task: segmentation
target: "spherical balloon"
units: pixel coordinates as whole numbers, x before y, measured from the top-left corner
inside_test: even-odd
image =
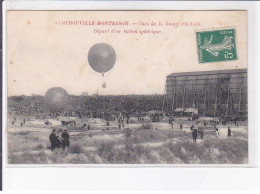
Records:
[[[93,69],[94,70],[100,73],[104,73],[112,69],[116,61],[116,55],[115,51],[112,46],[109,45],[104,43],[100,43],[93,45],[90,49],[88,55],[88,61],[90,65]]]
[[[69,96],[66,90],[60,87],[53,87],[48,90],[45,95],[45,103],[49,109],[51,111],[55,112],[62,111],[66,106],[68,102],[68,98]]]

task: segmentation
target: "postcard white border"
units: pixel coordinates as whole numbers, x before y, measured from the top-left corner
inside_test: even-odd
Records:
[[[232,177],[239,182],[239,177],[245,179],[245,178],[252,179],[248,176],[241,177],[235,174],[244,170],[252,171],[256,168],[241,168],[244,167],[255,167],[258,165],[257,154],[258,151],[257,146],[257,138],[259,133],[255,129],[255,61],[255,21],[257,2],[182,2],[159,2],[155,1],[149,2],[145,1],[131,2],[112,2],[54,1],[7,1],[3,3],[3,92],[3,101],[2,105],[3,119],[2,125],[3,157],[3,188],[6,189],[49,189],[58,187],[80,189],[102,189],[106,187],[117,189],[128,187],[141,188],[171,188],[178,189],[187,188],[187,184],[182,181],[187,180],[191,185],[199,183],[194,189],[203,188],[212,188],[213,184],[217,184],[215,178],[223,184],[227,188],[231,187],[223,181],[231,176],[227,173],[233,173]],[[249,165],[149,165],[48,165],[7,165],[6,127],[7,103],[6,65],[6,11],[9,10],[248,10],[248,67],[249,123]],[[201,181],[209,174],[213,175],[201,185]],[[95,183],[98,178],[104,184]],[[226,175],[219,177],[215,177],[220,173]],[[171,179],[165,179],[161,176],[171,177]],[[156,180],[156,176],[161,177],[160,180]],[[44,179],[44,184],[38,180]],[[115,185],[116,180],[120,185]],[[190,168],[192,167],[204,167],[202,168]],[[78,180],[73,177],[80,177]],[[56,178],[63,177],[62,180]],[[173,167],[182,167],[180,168],[171,168]],[[108,177],[112,175],[113,179]]]

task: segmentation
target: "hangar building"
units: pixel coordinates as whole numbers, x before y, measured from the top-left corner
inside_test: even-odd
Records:
[[[166,85],[166,91],[168,112],[172,112],[177,109],[181,109],[194,108],[198,109],[199,115],[212,116],[223,116],[225,117],[234,115],[237,116],[241,115],[243,113],[247,113],[247,104],[248,106],[247,97],[247,69],[233,69],[231,70],[203,71],[201,72],[193,72],[173,73],[167,76]]]

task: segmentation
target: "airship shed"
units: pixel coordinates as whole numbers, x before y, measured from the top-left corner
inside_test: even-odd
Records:
[[[167,76],[166,85],[166,94],[168,106],[168,111],[171,112],[177,109],[178,110],[190,108],[197,109],[199,115],[212,116],[222,116],[227,117],[233,115],[238,116],[242,114],[247,114],[248,101],[247,82],[247,69],[234,69],[230,70],[205,71],[195,72],[191,72],[173,73]]]

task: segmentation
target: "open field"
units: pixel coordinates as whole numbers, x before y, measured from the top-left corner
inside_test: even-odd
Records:
[[[106,121],[99,119],[77,119],[75,126],[65,126],[69,130],[71,146],[64,153],[62,149],[57,149],[51,153],[50,148],[49,136],[54,128],[65,128],[58,119],[48,120],[53,124],[49,125],[44,124],[45,120],[41,119],[36,120],[28,117],[24,126],[18,125],[23,119],[18,117],[16,122],[13,126],[9,120],[8,125],[8,163],[11,164],[243,164],[248,162],[248,131],[247,126],[231,126],[232,133],[232,137],[227,137],[227,126],[218,126],[220,133],[218,138],[211,127],[205,128],[204,137],[201,141],[199,133],[197,143],[192,143],[192,136],[190,128],[192,121],[176,121],[172,130],[171,125],[166,122],[152,123],[148,123],[143,125],[133,118],[131,124],[126,124],[122,130],[119,131],[117,121],[110,122],[110,126],[106,126]],[[82,126],[85,123],[90,126],[90,130]],[[179,127],[180,123],[183,123],[183,131]]]

